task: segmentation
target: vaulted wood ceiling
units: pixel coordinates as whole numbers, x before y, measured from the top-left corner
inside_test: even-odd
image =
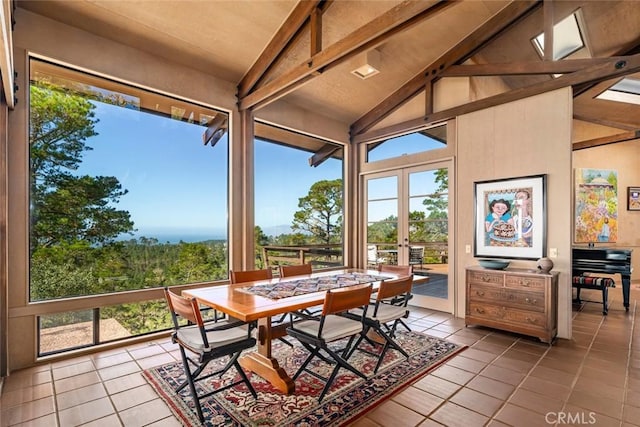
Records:
[[[240,109],[258,109],[266,105],[284,101],[349,124],[354,141],[382,138],[400,129],[415,129],[470,111],[569,85],[574,88],[574,119],[586,126],[603,128],[601,141],[577,141],[576,148],[633,137],[640,129],[640,106],[596,99],[597,95],[625,75],[640,72],[640,8],[635,1],[520,1],[352,0],[199,1],[181,0],[142,1],[93,0],[18,0],[19,7],[209,73],[238,85],[238,105]],[[540,57],[530,40],[541,33],[551,34],[552,24],[578,10],[580,14],[587,47],[576,59],[553,61]],[[472,101],[461,105],[434,104],[434,89],[436,82],[469,77]],[[380,73],[363,81],[351,73],[362,55],[374,48],[380,53]]]

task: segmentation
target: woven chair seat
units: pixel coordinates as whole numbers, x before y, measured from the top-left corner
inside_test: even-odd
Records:
[[[612,279],[607,277],[587,276],[573,276],[572,281],[572,287],[576,287],[577,291],[576,302],[580,304],[584,301],[580,297],[580,293],[581,289],[591,289],[600,290],[602,293],[603,315],[607,315],[608,311],[608,288],[615,287],[615,281]],[[596,301],[593,301],[585,300],[585,302],[600,302]]]

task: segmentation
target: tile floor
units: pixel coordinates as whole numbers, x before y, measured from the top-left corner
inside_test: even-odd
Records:
[[[640,298],[640,287],[633,284],[630,313],[622,309],[620,287],[611,292],[612,304],[608,316],[601,315],[601,304],[586,303],[580,312],[574,307],[573,340],[557,340],[551,347],[534,339],[479,327],[465,327],[463,320],[428,310],[414,310],[410,319],[412,328],[467,345],[466,350],[352,424],[357,427],[376,426],[532,426],[558,425],[640,426],[640,329],[637,302]],[[0,426],[47,426],[177,426],[178,422],[141,375],[141,369],[179,359],[176,348],[167,340],[136,345],[19,371],[6,378],[0,401]],[[591,293],[596,300],[599,295],[594,291],[583,291],[586,298]]]

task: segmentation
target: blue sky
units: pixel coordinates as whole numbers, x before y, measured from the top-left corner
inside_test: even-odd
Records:
[[[203,127],[105,103],[96,102],[97,136],[90,138],[87,144],[94,149],[83,153],[83,161],[77,174],[115,176],[129,193],[121,198],[115,208],[129,211],[137,231],[136,236],[159,237],[161,241],[169,234],[198,238],[225,237],[227,222],[227,162],[228,140],[226,135],[213,147],[202,143]],[[342,161],[331,158],[317,167],[309,167],[308,160],[312,153],[258,140],[255,146],[256,224],[268,232],[275,227],[290,226],[294,213],[298,208],[298,199],[306,195],[314,181],[342,178]],[[417,134],[395,139],[395,143],[383,144],[375,150],[375,155],[385,157],[425,150],[425,143],[429,140]]]

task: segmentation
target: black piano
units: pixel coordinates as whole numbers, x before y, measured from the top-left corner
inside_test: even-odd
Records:
[[[633,250],[601,247],[572,247],[572,276],[578,276],[587,273],[621,274],[622,279],[623,301],[625,309],[629,311],[630,285],[632,268],[631,265],[631,254]]]

